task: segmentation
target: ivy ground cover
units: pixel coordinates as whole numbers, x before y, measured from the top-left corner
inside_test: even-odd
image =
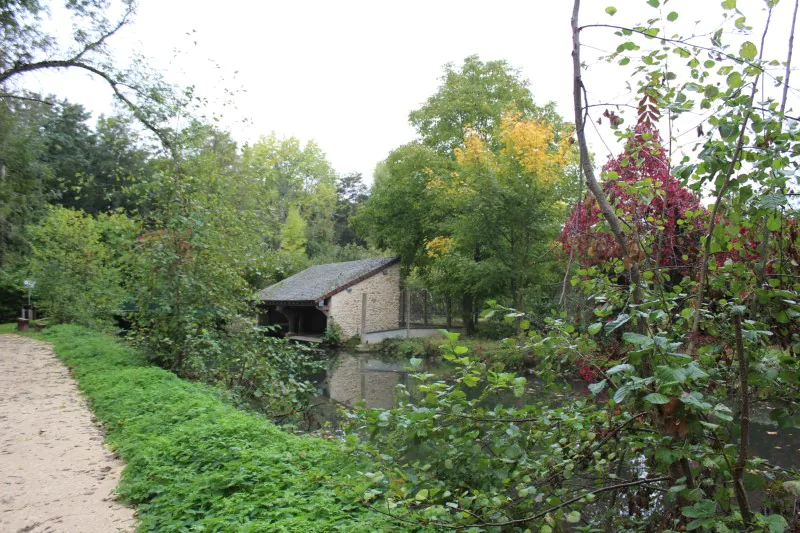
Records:
[[[334,442],[288,434],[258,414],[241,410],[226,401],[219,391],[201,384],[182,380],[168,371],[150,365],[140,353],[109,336],[75,326],[55,326],[36,337],[52,343],[59,358],[71,368],[100,422],[106,426],[108,443],[126,463],[118,490],[121,500],[137,506],[140,531],[349,531],[390,531],[395,529],[378,515],[368,513],[337,480],[346,476],[347,461],[343,461]]]

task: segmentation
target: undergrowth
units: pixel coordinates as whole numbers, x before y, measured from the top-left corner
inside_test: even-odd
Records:
[[[355,495],[336,482],[352,471],[333,442],[287,434],[259,414],[239,410],[225,400],[223,392],[201,384],[181,380],[172,373],[148,364],[142,354],[111,337],[76,326],[56,326],[35,337],[53,343],[57,355],[73,370],[98,419],[105,425],[109,444],[126,463],[118,490],[121,500],[136,505],[141,531],[228,531],[245,532],[284,531],[360,531],[393,530],[393,526],[357,503]]]

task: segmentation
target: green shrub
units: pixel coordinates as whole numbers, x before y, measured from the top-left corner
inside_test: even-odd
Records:
[[[39,224],[27,228],[31,252],[30,259],[30,277],[37,282],[33,294],[35,303],[55,322],[69,322],[94,327],[110,326],[114,315],[118,314],[125,295],[121,285],[123,277],[119,262],[119,251],[123,241],[132,240],[133,224],[126,216],[118,214],[103,215],[95,218],[82,212],[61,207],[52,207]]]
[[[168,371],[150,365],[139,352],[110,337],[76,326],[55,326],[38,337],[53,343],[58,356],[73,369],[99,420],[107,427],[109,445],[127,462],[118,491],[124,501],[137,505],[141,531],[226,531],[247,532],[276,531],[372,531],[393,529],[378,515],[367,512],[350,490],[339,486],[335,481],[347,475],[352,463],[343,460],[336,443],[287,434],[260,415],[237,409],[224,399],[225,392],[206,385],[184,381]]]
[[[340,325],[330,318],[321,339],[322,344],[332,347],[337,347],[343,345],[343,331]]]

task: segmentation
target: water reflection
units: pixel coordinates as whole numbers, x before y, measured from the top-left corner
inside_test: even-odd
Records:
[[[333,358],[327,373],[318,380],[321,397],[349,406],[363,402],[367,408],[390,409],[396,405],[396,385],[402,384],[412,389],[414,384],[407,369],[407,361],[383,358],[375,353],[365,353],[359,354],[340,352]],[[751,455],[761,457],[776,465],[786,468],[796,468],[800,463],[800,431],[793,429],[780,429],[768,418],[772,407],[763,403],[754,406],[751,416],[751,434],[750,445]],[[590,399],[592,395],[584,381],[563,383],[556,391],[551,387],[546,387],[538,380],[531,377],[524,402],[547,401],[555,405],[579,398]],[[445,380],[449,372],[447,367],[440,363],[426,363],[425,371],[439,375]],[[336,411],[330,404],[317,412],[321,417],[338,427]],[[490,401],[513,405],[524,400],[515,398],[510,393],[503,395],[495,395]],[[608,400],[604,396],[601,401]]]
[[[398,362],[392,362],[374,358],[375,354],[356,355],[342,352],[334,359],[326,376],[320,384],[321,391],[324,397],[346,405],[353,405],[363,401],[366,407],[373,408],[389,409],[395,406],[395,389],[398,384],[408,385],[408,374],[406,361]]]

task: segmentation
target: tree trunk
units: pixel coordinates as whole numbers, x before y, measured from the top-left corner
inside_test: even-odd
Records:
[[[741,400],[740,419],[740,425],[741,431],[738,457],[734,469],[734,487],[737,500],[745,527],[749,527],[752,520],[749,504],[743,481],[743,474],[749,450],[749,367],[743,344],[741,320],[741,316],[737,315],[734,320],[736,343],[736,354],[739,367]]]
[[[608,200],[606,195],[596,177],[590,156],[584,129],[586,125],[584,121],[582,96],[585,89],[582,81],[580,53],[580,28],[578,23],[580,7],[580,0],[575,0],[571,20],[573,47],[572,53],[573,61],[573,99],[576,133],[580,155],[580,166],[585,178],[587,187],[594,197],[618,244],[621,256],[627,255],[628,245],[628,239],[623,229],[622,224]],[[641,302],[641,277],[637,265],[633,264],[629,270],[630,281],[634,288],[633,297],[635,303]]]
[[[475,334],[475,323],[473,317],[473,305],[474,303],[472,295],[465,293],[462,297],[462,319],[466,335],[470,336]]]

